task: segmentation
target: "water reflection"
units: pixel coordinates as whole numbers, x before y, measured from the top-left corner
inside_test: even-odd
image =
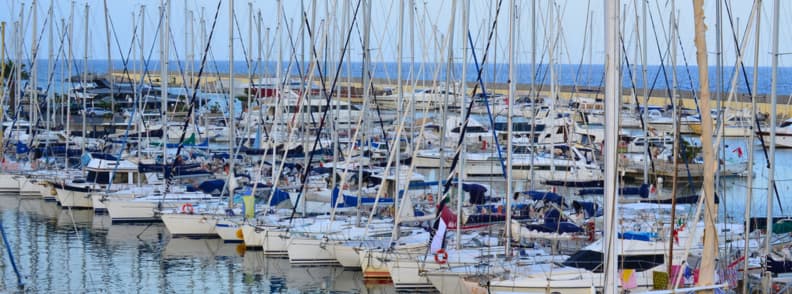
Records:
[[[220,293],[226,292],[295,293],[393,293],[392,285],[364,285],[360,271],[346,271],[339,267],[292,267],[287,260],[266,258],[261,252],[245,251],[236,244],[227,244],[218,239],[171,238],[162,224],[112,224],[108,215],[95,215],[89,210],[67,210],[59,208],[54,202],[45,202],[38,198],[0,197],[0,217],[19,268],[25,277],[26,287],[23,291],[38,292],[109,292],[114,293],[197,292]],[[1,252],[0,262],[3,276],[0,280],[0,292],[22,291],[16,288],[17,281],[6,252]]]

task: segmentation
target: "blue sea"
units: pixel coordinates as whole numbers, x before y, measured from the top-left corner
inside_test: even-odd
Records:
[[[671,88],[672,73],[669,65],[653,65],[647,67],[647,79],[644,83],[641,66],[623,67],[623,87],[643,89],[646,85],[657,96],[666,95],[667,89]],[[556,75],[560,86],[599,87],[603,85],[604,65],[583,65],[563,64],[556,66]],[[746,93],[756,90],[758,94],[769,94],[771,86],[771,71],[769,67],[758,67],[758,86],[748,85],[752,82],[754,69],[750,67],[741,68],[735,73],[733,66],[723,68],[722,92],[730,91],[732,76],[737,75],[737,93]],[[143,68],[155,75],[159,75],[160,61],[150,61],[143,64],[137,60],[126,62],[115,60],[111,62],[104,60],[89,60],[86,67],[82,60],[74,61],[72,76],[80,76],[87,67],[89,73],[103,74],[108,72],[112,64],[112,71],[122,71],[139,72]],[[444,82],[448,73],[446,64],[430,63],[412,65],[406,62],[402,67],[402,77],[409,80],[416,79],[420,81],[432,80],[436,77],[438,81]],[[344,63],[340,68],[336,62],[324,61],[321,64],[322,73],[317,70],[314,74],[315,79],[321,76],[331,82],[334,77],[344,78],[348,77],[361,78],[363,66],[361,62]],[[47,81],[52,79],[51,89],[62,93],[65,89],[62,83],[68,75],[66,64],[59,61],[55,63],[55,69],[52,74],[47,72],[47,60],[40,60],[37,64],[39,87],[47,87]],[[254,62],[250,65],[244,61],[235,61],[234,66],[235,74],[245,76],[251,68],[256,76],[275,76],[277,62]],[[698,68],[693,65],[677,65],[678,90],[698,90]],[[481,79],[484,83],[504,83],[508,81],[508,72],[509,68],[507,64],[488,64],[483,68]],[[394,62],[373,62],[371,71],[374,78],[388,81],[393,86],[398,75],[398,64]],[[792,68],[779,68],[777,90],[779,95],[792,95],[792,79],[784,78],[792,75]],[[306,62],[283,62],[282,68],[294,78],[308,77]],[[228,74],[229,65],[228,61],[208,60],[204,67],[204,72],[213,73]],[[531,64],[522,64],[517,66],[516,74],[518,84],[529,84],[531,80]],[[544,63],[537,66],[535,83],[545,85],[550,85],[550,67]],[[187,75],[187,63],[180,61],[171,61],[169,67],[170,74]],[[467,70],[467,82],[478,82],[476,65],[469,64]],[[453,81],[461,79],[463,64],[456,63],[450,72]],[[710,87],[713,92],[717,89],[716,69],[713,65],[709,70]],[[197,75],[201,65],[197,62],[188,67]]]

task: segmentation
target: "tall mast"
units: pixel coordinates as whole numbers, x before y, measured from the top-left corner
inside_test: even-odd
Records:
[[[283,23],[283,0],[277,0],[277,18],[276,29],[278,52],[278,58],[276,64],[276,72],[275,72],[277,87],[273,117],[274,123],[270,133],[273,137],[276,133],[275,126],[280,125],[279,116],[279,105],[283,98],[283,86],[282,77],[283,49],[283,33],[282,29]],[[273,144],[269,147],[272,149],[272,176],[276,175],[277,159],[277,154],[275,146],[276,141],[272,140]]]
[[[536,55],[537,45],[536,39],[537,9],[537,0],[532,0],[532,4],[531,37],[531,84],[531,91],[530,95],[531,105],[531,131],[529,135],[529,142],[533,145],[535,143],[536,115],[536,108],[535,101],[538,96],[536,85],[536,77],[537,73],[536,68],[536,61],[537,53]],[[535,161],[535,157],[533,151],[531,151],[530,162],[530,190],[535,190],[535,171],[534,167]]]
[[[708,53],[706,43],[706,26],[704,22],[704,0],[694,0],[695,42],[697,50],[696,54],[699,76],[702,133],[701,138],[704,160],[704,178],[703,183],[705,210],[704,246],[701,260],[699,286],[713,285],[715,262],[717,251],[717,233],[714,222],[717,215],[714,200],[714,175],[716,167],[715,156],[713,149],[712,138],[713,122],[710,115],[710,98],[708,72]]]
[[[88,139],[87,134],[86,116],[87,114],[87,100],[88,98],[87,93],[88,71],[88,58],[89,30],[89,5],[85,3],[84,12],[85,21],[84,24],[84,52],[83,71],[82,88],[83,92],[82,103],[82,130],[81,137],[82,135],[81,146],[81,153],[84,154],[85,152],[86,146],[85,146]]]
[[[229,88],[228,105],[229,115],[228,122],[229,152],[230,155],[228,176],[226,185],[229,189],[229,206],[233,206],[233,187],[229,184],[233,181],[235,162],[236,161],[235,148],[236,141],[235,134],[236,123],[235,106],[236,99],[234,95],[234,35],[234,17],[235,13],[234,4],[234,0],[229,0],[229,71]]]
[[[139,116],[137,135],[138,142],[142,142],[142,128],[143,124],[142,107],[142,92],[141,90],[143,81],[142,77],[146,74],[145,71],[145,14],[145,5],[141,5],[140,8],[140,54],[140,67],[141,85],[135,88],[135,92],[138,98],[138,110]],[[142,152],[142,144],[137,143],[138,156],[141,156]],[[139,185],[140,183],[140,176],[139,179]]]
[[[780,0],[774,0],[773,9],[772,48],[771,77],[771,90],[770,137],[769,166],[766,217],[767,232],[765,235],[764,245],[765,245],[764,251],[769,257],[770,251],[773,204],[772,196],[774,192],[775,186],[774,180],[775,168],[777,113],[776,109],[777,105],[777,78],[779,51],[779,18]],[[770,274],[769,270],[764,272],[766,276]],[[766,289],[768,293],[771,289]],[[771,283],[765,283],[769,286]],[[768,276],[765,278],[770,279]]]
[[[505,234],[505,251],[507,259],[511,257],[511,202],[513,190],[512,163],[513,141],[513,127],[512,123],[513,107],[515,99],[516,87],[515,53],[516,41],[516,5],[515,0],[511,0],[510,3],[508,48],[509,50],[508,56],[509,70],[508,96],[507,119],[507,165],[506,194],[505,198],[506,206],[506,217],[505,221],[506,225],[504,230]]]
[[[673,235],[676,229],[676,204],[678,172],[678,159],[680,152],[680,131],[678,109],[679,104],[677,100],[672,111],[674,135],[673,136],[673,172],[671,198],[671,220],[670,225],[672,236],[668,240],[674,240]],[[677,50],[676,41],[677,28],[675,0],[671,0],[671,7],[670,28],[671,34],[669,46],[671,46],[671,65],[672,83],[671,92],[672,99],[676,99],[677,95],[677,79],[676,66]],[[673,259],[674,241],[669,241],[669,253],[668,272],[672,273]],[[644,142],[649,142],[646,136]],[[648,158],[643,159],[648,163]],[[645,108],[648,105],[644,104]]]
[[[162,152],[163,164],[168,164],[167,148],[168,136],[168,119],[167,115],[168,111],[168,107],[167,103],[168,99],[169,75],[168,71],[169,63],[169,53],[170,49],[169,42],[169,30],[170,0],[163,0],[161,11],[161,17],[163,17],[163,24],[161,28],[160,39],[160,53],[161,57],[160,64],[160,82],[161,110],[162,114],[161,118],[162,132]]]
[[[369,100],[371,93],[371,86],[370,88],[371,81],[368,74],[367,74],[370,69],[370,54],[369,50],[370,40],[370,16],[371,0],[362,0],[363,18],[363,41],[362,39],[363,46],[362,50],[363,54],[363,68],[362,72],[363,90],[363,96],[365,100]],[[368,138],[369,128],[364,128],[361,142],[361,151],[364,145],[365,146],[369,145]],[[367,103],[364,103],[363,114],[363,124],[368,126],[368,123],[366,115],[366,109]],[[358,202],[358,207],[357,211],[361,211],[360,207],[361,203],[360,198],[360,187],[359,185]],[[362,161],[360,164],[359,175],[362,175]],[[361,217],[358,214],[357,221],[360,224]],[[359,181],[363,179],[360,176]],[[396,174],[398,178],[398,172]]]
[[[112,74],[113,74],[113,66],[111,50],[111,40],[110,19],[108,7],[107,0],[103,0],[105,19],[106,43],[107,58],[108,68],[108,73],[110,76],[110,87],[111,107],[111,111],[114,117],[115,111],[115,106],[114,85],[115,79]]]
[[[647,51],[648,43],[647,18],[649,17],[647,3],[648,0],[641,0],[643,13],[642,22],[642,44],[641,48],[642,72],[643,104],[643,110],[641,113],[644,138],[644,142],[649,142],[648,125],[648,115],[649,87],[647,83],[647,75],[648,71],[647,66]],[[643,152],[644,170],[643,177],[645,185],[650,182],[649,177],[650,161],[649,144],[644,144]],[[675,40],[671,40],[671,44],[675,44]]]
[[[745,236],[749,236],[750,233],[751,209],[752,204],[753,184],[754,177],[752,172],[748,172],[746,179],[746,197],[744,215],[745,227]],[[762,10],[762,0],[757,0],[754,4],[754,9],[756,16],[754,34],[754,53],[753,68],[758,69],[758,65],[760,38],[760,29]],[[748,171],[753,171],[755,138],[755,131],[750,131],[747,147],[748,149]],[[751,91],[751,106],[750,110],[751,116],[751,120],[750,125],[752,130],[756,123],[756,100],[757,90]],[[749,267],[749,262],[743,262],[743,281],[748,281]],[[748,256],[750,249],[748,245],[750,241],[750,238],[745,238],[745,243],[743,252],[743,256]],[[758,82],[758,70],[753,70],[752,84],[755,89]],[[748,283],[743,282],[742,293],[748,293]]]
[[[254,26],[253,28],[254,20],[254,11],[252,2],[248,2],[248,44],[247,57],[248,79],[248,87],[253,84],[253,72],[254,68],[253,63],[253,48],[254,40],[253,36]],[[247,98],[247,111],[246,113],[249,118],[252,117],[252,102],[253,100],[252,91],[248,90],[246,100]],[[250,124],[246,124],[246,128],[248,131],[251,127]]]
[[[50,6],[48,10],[48,53],[48,70],[47,72],[50,77],[54,77],[54,31],[54,0],[50,0]],[[52,115],[53,112],[52,101],[54,98],[54,88],[47,91],[46,105],[47,113],[47,117],[45,122],[47,131],[51,131],[51,121],[54,115]],[[52,78],[48,78],[48,83],[52,83]],[[2,121],[1,117],[0,121]]]
[[[461,116],[462,118],[467,117],[465,104],[467,95],[467,65],[469,45],[466,41],[469,25],[469,14],[470,0],[464,0],[461,8],[462,14],[462,30],[460,30],[460,39],[462,40],[463,48],[462,68],[461,79],[462,80],[460,94],[462,98],[460,102]],[[458,189],[457,210],[457,215],[461,215],[463,204],[463,197],[464,195],[463,186],[465,159],[467,150],[466,144],[463,140],[463,144],[460,146],[461,150],[461,155],[459,159],[457,178],[458,178]],[[461,232],[462,222],[461,218],[457,218],[457,222],[456,224],[457,230],[455,243],[457,249],[461,249],[462,245]],[[446,164],[441,161],[441,165]]]
[[[73,70],[73,64],[72,60],[73,54],[73,35],[74,13],[75,3],[73,0],[70,7],[69,23],[68,26],[68,55],[64,59],[67,64],[67,76],[70,80],[69,81],[73,84],[71,79]],[[68,151],[71,132],[70,122],[71,118],[71,98],[73,94],[73,88],[70,83],[69,89],[67,90],[65,122],[65,141],[66,151],[64,155],[65,157],[66,166],[69,166],[68,157]]]
[[[605,176],[604,187],[605,191],[604,198],[604,240],[603,244],[604,262],[604,293],[616,293],[618,288],[616,237],[617,233],[617,227],[616,216],[618,215],[617,206],[617,132],[618,125],[621,84],[621,72],[620,68],[621,62],[619,40],[619,0],[605,0],[605,67],[606,71],[605,82],[605,139],[604,146]]]
[[[404,98],[403,94],[404,90],[402,77],[403,51],[403,44],[404,38],[403,34],[404,16],[404,0],[399,1],[398,37],[397,42],[398,42],[397,49],[397,88],[398,94],[396,106],[397,117],[402,118],[401,114]],[[400,160],[400,155],[397,155],[395,165],[396,175],[395,180],[397,195],[400,188],[399,184],[400,172],[399,162]],[[392,239],[395,240],[399,237],[399,223],[395,221],[392,233]],[[400,138],[394,138],[394,144],[400,144]],[[400,152],[400,148],[398,146],[394,148],[395,152]],[[394,220],[400,219],[399,218],[398,214],[394,216]],[[398,203],[398,196],[394,201],[394,203]],[[394,211],[400,211],[397,206]]]
[[[38,111],[38,92],[37,88],[38,80],[38,38],[37,34],[38,30],[38,6],[35,0],[31,1],[32,17],[32,42],[31,46],[32,48],[31,83],[29,120],[29,127],[31,130],[30,134],[33,134],[32,130],[37,125]]]

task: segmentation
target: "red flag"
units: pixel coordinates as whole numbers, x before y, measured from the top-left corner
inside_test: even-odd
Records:
[[[732,152],[736,152],[739,158],[740,156],[740,159],[743,155],[743,151],[741,147],[737,147],[737,148],[732,151]]]

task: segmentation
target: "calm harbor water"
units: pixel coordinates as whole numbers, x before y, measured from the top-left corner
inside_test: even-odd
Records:
[[[108,215],[95,215],[89,210],[64,210],[52,202],[45,202],[38,198],[26,198],[13,196],[0,196],[0,218],[19,269],[25,279],[25,292],[70,292],[150,293],[163,292],[190,293],[201,292],[216,293],[394,293],[392,285],[368,284],[363,281],[361,272],[345,270],[340,267],[295,267],[290,265],[287,259],[267,258],[259,251],[246,251],[237,244],[226,244],[218,239],[171,238],[162,224],[139,225],[111,224]],[[735,221],[742,220],[746,202],[746,177],[731,177],[722,180],[723,196],[718,216]],[[756,145],[754,173],[755,177],[751,216],[764,216],[766,207],[767,168],[760,146]],[[792,150],[780,150],[776,152],[777,160],[776,178],[782,205],[792,204],[792,164]],[[0,279],[0,291],[9,292],[24,291],[16,287],[17,281],[7,253],[0,254],[0,267],[3,275]],[[741,148],[747,152],[745,139],[728,139],[726,152],[728,158],[738,157],[736,149]],[[774,199],[774,216],[789,215],[792,207],[784,207],[783,214]],[[503,190],[503,180],[491,179],[490,183],[497,194]],[[697,194],[699,187],[682,187]],[[433,171],[423,170],[431,177]]]
[[[394,293],[392,285],[364,283],[361,272],[345,270],[340,267],[292,267],[286,258],[267,258],[259,251],[246,251],[237,244],[225,244],[219,239],[171,238],[162,224],[140,225],[111,224],[109,216],[93,214],[91,210],[63,210],[53,202],[45,202],[38,198],[25,198],[17,196],[0,196],[0,216],[20,272],[25,278],[25,289],[17,289],[17,280],[6,251],[2,252],[1,264],[3,276],[0,280],[0,292],[66,293],[102,292],[117,293],[378,293]]]

